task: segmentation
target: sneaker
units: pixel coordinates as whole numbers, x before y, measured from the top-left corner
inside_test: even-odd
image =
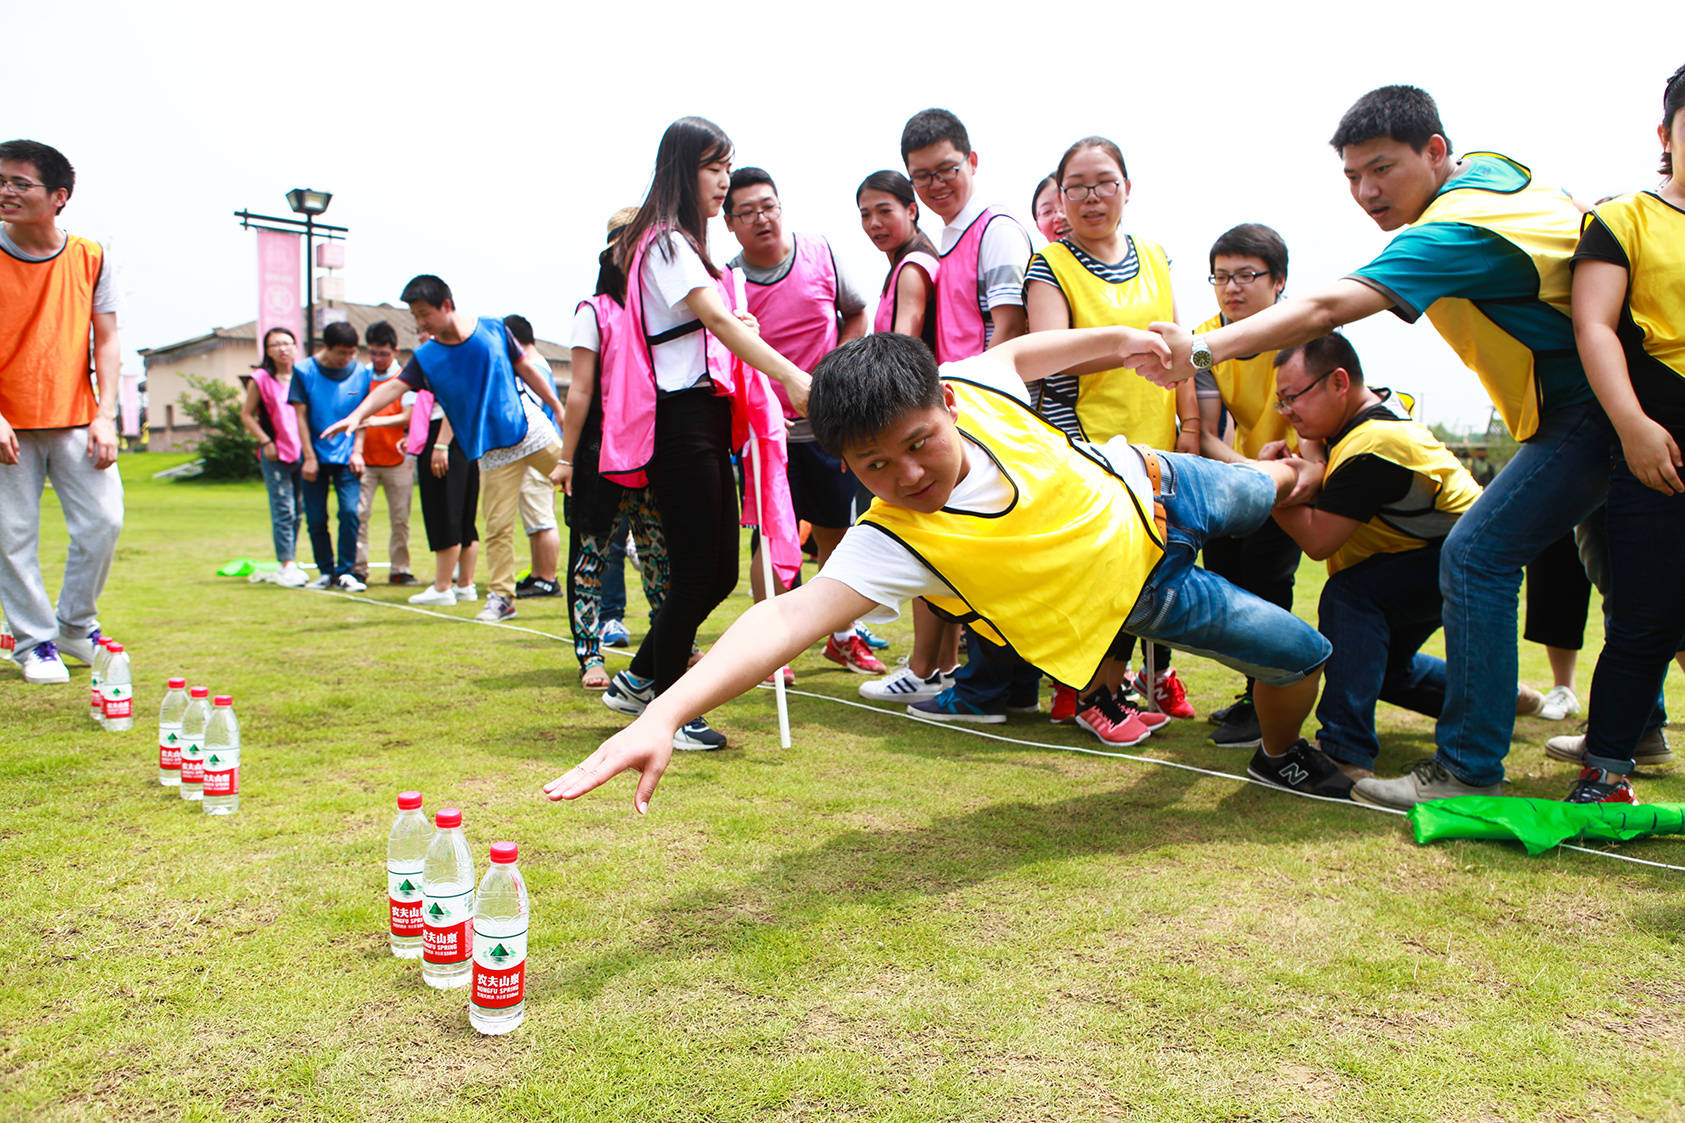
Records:
[[[1579,804],[1602,803],[1614,803],[1635,804],[1639,803],[1626,776],[1587,766],[1582,771],[1564,801]]]
[[[1302,738],[1280,757],[1271,757],[1259,746],[1247,768],[1248,775],[1267,784],[1311,795],[1339,799],[1350,799],[1354,782],[1327,756]]]
[[[307,583],[306,588],[314,590],[323,590],[328,588],[332,585],[334,580],[333,575],[324,573],[313,579]]]
[[[999,711],[981,709],[959,698],[955,690],[949,686],[933,697],[907,706],[907,712],[913,716],[941,722],[961,722],[985,724],[1003,723],[1006,719],[1003,705]]]
[[[445,607],[454,606],[457,602],[457,598],[454,588],[450,587],[440,590],[430,585],[425,589],[407,598],[409,604],[421,606],[436,606]]]
[[[1548,721],[1561,721],[1571,716],[1579,714],[1581,710],[1580,702],[1572,689],[1565,686],[1555,686],[1543,696],[1542,704],[1536,716]]]
[[[1079,706],[1079,695],[1076,689],[1055,682],[1052,693],[1049,717],[1050,724],[1063,725],[1074,724]]]
[[[606,620],[601,623],[599,631],[600,641],[604,647],[629,647],[631,635],[622,620]]]
[[[360,567],[355,567],[349,573],[366,586],[368,579],[368,572],[366,568]]]
[[[1187,692],[1173,668],[1159,675],[1151,693],[1157,709],[1173,718],[1191,719],[1197,716],[1194,708],[1187,698]],[[1135,685],[1142,693],[1146,693],[1146,684],[1139,676]]]
[[[1208,714],[1208,721],[1214,724],[1220,725],[1228,723],[1243,710],[1253,707],[1253,695],[1249,692],[1243,692],[1236,696],[1236,700],[1229,705],[1213,711]]]
[[[1435,759],[1430,758],[1416,763],[1404,776],[1386,780],[1371,778],[1357,782],[1352,788],[1351,797],[1356,802],[1407,811],[1420,802],[1471,795],[1502,796],[1503,782],[1482,786],[1465,783],[1453,775]]]
[[[701,718],[696,718],[682,726],[673,736],[672,745],[675,750],[709,751],[727,748],[727,740],[726,736],[714,730]]]
[[[294,562],[288,562],[283,564],[280,570],[275,574],[274,583],[285,588],[298,588],[306,585],[309,579],[301,568]]]
[[[1539,714],[1544,704],[1544,696],[1534,689],[1522,683],[1518,683],[1516,701],[1516,716],[1533,716]]]
[[[839,643],[834,636],[828,637],[824,651],[824,657],[832,662],[840,664],[851,672],[859,674],[884,675],[888,669],[873,655],[863,639],[857,633],[849,635],[847,642]]]
[[[605,706],[620,713],[635,716],[641,715],[646,707],[655,697],[653,680],[643,679],[626,671],[618,671],[602,697]]]
[[[874,650],[886,649],[889,645],[889,641],[878,636],[863,624],[856,624],[855,633],[865,642],[868,647]]]
[[[1374,778],[1373,769],[1357,764],[1336,759],[1335,763],[1341,772],[1354,782]]]
[[[522,595],[525,590],[532,587],[535,580],[530,570],[516,582],[515,591],[518,598]]]
[[[939,670],[927,678],[919,677],[903,660],[896,670],[882,677],[861,683],[858,690],[861,697],[874,702],[905,703],[923,702],[934,698],[951,684]]]
[[[65,656],[72,657],[91,667],[97,648],[104,638],[97,625],[83,637],[70,636],[61,631],[58,639],[54,645],[61,659]]]
[[[1244,704],[1238,702],[1226,709],[1230,716],[1210,735],[1209,740],[1218,747],[1229,748],[1261,747],[1261,729],[1255,707],[1248,698]]]
[[[1633,758],[1636,766],[1653,767],[1672,764],[1674,757],[1663,730],[1659,727],[1642,735],[1635,746]],[[1584,764],[1586,736],[1582,733],[1550,738],[1546,744],[1546,755],[1554,759],[1577,764]]]
[[[21,669],[25,682],[33,684],[63,684],[69,682],[69,674],[53,641],[43,641],[15,658]]]
[[[411,574],[406,572],[396,572],[389,575],[388,580],[388,584],[394,586],[413,586],[420,583],[418,579]]]
[[[795,683],[795,677],[792,667],[786,664],[770,675],[764,681],[764,685],[775,686],[778,679],[782,677],[785,687],[793,687]]]
[[[458,603],[470,603],[478,600],[477,586],[471,582],[466,585],[454,585],[453,589]]]
[[[529,578],[529,582],[524,590],[518,583],[516,589],[516,598],[545,597],[554,597],[560,595],[562,591],[558,582],[541,578]]]
[[[338,578],[336,585],[339,589],[354,593],[358,593],[367,590],[366,581],[357,577],[355,573],[347,572]]]
[[[1140,720],[1138,712],[1132,708],[1126,709],[1118,705],[1115,697],[1103,690],[1097,690],[1087,698],[1087,704],[1075,715],[1075,724],[1093,734],[1104,744],[1120,747],[1133,746],[1147,739],[1151,732]]]
[[[504,621],[517,615],[517,611],[511,602],[496,594],[488,594],[483,607],[474,619],[479,622],[492,623]]]

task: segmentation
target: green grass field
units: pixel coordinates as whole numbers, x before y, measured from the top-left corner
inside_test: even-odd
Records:
[[[1067,751],[1098,745],[1086,734],[1024,716],[991,730],[1032,744],[995,740],[852,705],[858,680],[811,652],[798,663],[791,750],[779,750],[772,694],[760,690],[714,713],[731,751],[677,756],[646,819],[632,813],[628,778],[573,805],[550,805],[538,791],[622,722],[578,687],[570,646],[539,634],[467,623],[472,606],[428,614],[401,609],[403,592],[377,583],[362,600],[214,577],[229,558],[269,556],[263,487],[152,481],[181,457],[127,456],[128,520],[102,609],[105,629],[130,645],[136,671],[137,728],[105,734],[86,719],[86,670],[66,688],[31,687],[0,669],[0,857],[13,885],[1,932],[16,955],[0,986],[0,1119],[785,1120],[1685,1120],[1685,874],[1569,851],[1529,859],[1518,846],[1462,842],[1417,848],[1400,818],[1163,766]],[[516,839],[534,903],[526,1023],[505,1038],[481,1038],[468,1027],[465,991],[434,992],[386,949],[383,862],[397,791],[462,809],[480,873],[491,841]],[[245,737],[240,812],[213,820],[157,784],[154,713],[168,674],[234,694]],[[1524,718],[1508,765],[1516,794],[1560,797],[1572,770],[1543,758],[1542,741],[1566,727]],[[1140,748],[1145,755],[1227,773],[1243,772],[1247,753],[1210,747],[1201,721],[1179,724]],[[1383,706],[1384,774],[1431,750],[1431,723]],[[1237,676],[1210,663],[1178,659],[1202,714],[1233,695]],[[517,625],[565,638],[565,600],[521,601]],[[63,523],[49,500],[41,553],[52,589],[65,554]],[[1685,839],[1623,843],[1618,853],[1685,866]],[[1640,777],[1641,799],[1685,802],[1685,776]],[[1305,567],[1299,606],[1313,617],[1321,567]],[[1527,645],[1524,677],[1549,686],[1541,650]],[[1594,619],[1580,673],[1584,698],[1600,637]],[[705,644],[747,603],[739,595],[710,621]],[[1669,706],[1685,713],[1677,675]]]

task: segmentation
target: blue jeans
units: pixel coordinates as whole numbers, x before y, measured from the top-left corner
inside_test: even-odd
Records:
[[[277,561],[284,564],[295,560],[298,528],[303,518],[302,482],[300,465],[296,462],[288,463],[275,460],[261,459],[260,467],[268,495],[274,549]]]
[[[1631,474],[1618,442],[1613,443],[1606,522],[1611,592],[1606,599],[1606,638],[1592,680],[1585,764],[1623,774],[1634,771],[1633,751],[1640,736],[1656,727],[1652,717],[1654,702],[1685,631],[1685,585],[1678,572],[1685,543],[1685,495],[1666,495],[1646,487]]]
[[[1432,717],[1440,716],[1445,696],[1445,662],[1418,649],[1441,625],[1442,602],[1438,587],[1440,544],[1436,544],[1402,553],[1374,555],[1329,577],[1319,603],[1319,629],[1333,647],[1317,709],[1319,748],[1332,758],[1372,769],[1379,750],[1374,721],[1377,699]]]
[[[1271,686],[1286,686],[1308,677],[1328,659],[1331,645],[1319,632],[1289,612],[1196,566],[1195,560],[1208,538],[1248,534],[1270,516],[1276,500],[1275,481],[1258,469],[1182,454],[1160,452],[1161,482],[1159,496],[1166,509],[1168,528],[1165,555],[1148,580],[1123,628],[1131,634],[1217,661]]]
[[[354,569],[359,526],[360,480],[346,464],[331,464],[318,461],[316,479],[301,481],[308,530],[319,574],[336,578]],[[335,494],[338,511],[338,545],[337,562],[333,542],[328,527],[328,495],[331,488]]]
[[[616,522],[610,539],[607,561],[600,580],[599,621],[623,621],[626,607],[626,589],[624,571],[627,562],[626,543],[629,530],[627,520],[623,518]]]
[[[1470,785],[1487,786],[1501,781],[1514,727],[1517,674],[1517,603],[1523,568],[1556,539],[1600,506],[1608,489],[1608,461],[1612,432],[1599,405],[1589,403],[1556,409],[1542,418],[1538,432],[1525,444],[1448,535],[1441,552],[1440,583],[1447,655],[1445,703],[1436,730],[1437,760],[1457,778]]]
[[[963,628],[966,644],[966,660],[955,673],[953,690],[958,698],[980,709],[989,710],[1007,706],[1029,706],[1037,703],[1041,674],[1039,670],[1011,651],[994,646],[978,638],[970,627]]]

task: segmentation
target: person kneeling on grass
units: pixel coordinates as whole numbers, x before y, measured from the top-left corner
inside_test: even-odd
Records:
[[[1261,523],[1278,503],[1308,500],[1320,485],[1320,466],[1298,459],[1227,464],[1132,446],[1121,436],[1099,446],[1071,440],[1030,410],[1024,383],[1096,360],[1134,368],[1163,350],[1150,334],[1123,326],[1036,333],[940,368],[920,340],[891,333],[874,334],[833,350],[815,369],[809,413],[819,443],[840,455],[877,499],[857,526],[851,527],[817,577],[790,594],[756,604],[734,623],[702,661],[580,764],[543,788],[551,800],[576,798],[628,768],[641,772],[634,803],[643,813],[671,756],[673,733],[684,721],[754,687],[808,645],[857,618],[892,619],[902,602],[921,595],[1069,686],[1090,683],[1119,630],[1211,657],[1258,680],[1257,704],[1264,742],[1248,768],[1255,777],[1312,794],[1344,798],[1352,784],[1328,758],[1298,738],[1331,647],[1317,631],[1289,613],[1196,567],[1193,561],[1208,535],[1243,533]],[[1079,606],[1069,614],[1050,612],[1049,605]]]

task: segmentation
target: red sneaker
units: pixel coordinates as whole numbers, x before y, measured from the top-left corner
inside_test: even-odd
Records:
[[[1152,696],[1158,709],[1170,717],[1180,719],[1191,719],[1197,716],[1194,708],[1188,700],[1185,688],[1181,683],[1175,670],[1164,671],[1158,678],[1152,689]],[[1145,693],[1145,683],[1138,684]]]
[[[786,664],[764,680],[764,685],[775,686],[775,680],[781,676],[786,687],[793,687],[795,683],[795,677],[791,666]]]
[[[1638,803],[1628,779],[1624,776],[1592,767],[1585,767],[1564,802],[1587,804],[1592,803],[1615,803],[1634,804]]]
[[[887,673],[887,669],[882,662],[873,655],[868,645],[858,634],[851,634],[845,642],[839,643],[834,636],[828,637],[824,651],[824,657],[847,668],[851,672],[866,675],[883,675]]]
[[[1149,710],[1134,710],[1142,724],[1150,731],[1154,731],[1170,723],[1172,719],[1170,715],[1162,712]]]
[[[1075,689],[1056,683],[1053,688],[1049,721],[1053,724],[1073,724],[1078,710],[1078,693]]]
[[[1092,733],[1105,744],[1122,747],[1134,746],[1147,739],[1151,732],[1141,721],[1137,711],[1120,707],[1109,697],[1101,696],[1091,705],[1079,712],[1075,718],[1076,724]]]

